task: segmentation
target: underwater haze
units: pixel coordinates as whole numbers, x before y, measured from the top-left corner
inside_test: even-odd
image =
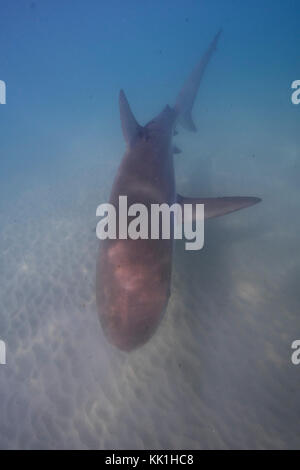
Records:
[[[300,52],[299,47],[300,3],[296,0],[164,0],[140,1],[102,0],[0,0],[0,79],[6,82],[6,104],[0,104],[0,339],[6,343],[6,364],[0,364],[0,449],[300,449],[300,365],[293,365],[291,343],[300,338],[300,252],[299,248],[300,106],[291,102],[293,80],[300,80]],[[262,198],[261,204],[205,223],[205,247],[197,252],[185,251],[183,240],[175,243],[170,301],[161,325],[147,344],[128,354],[110,346],[102,332],[96,309],[95,276],[99,241],[95,235],[97,205],[108,201],[112,183],[125,149],[119,118],[118,93],[122,87],[139,122],[144,125],[167,104],[173,106],[180,87],[221,26],[224,31],[203,78],[193,113],[198,132],[193,134],[179,127],[175,141],[183,153],[174,156],[177,191],[187,196],[254,196]]]

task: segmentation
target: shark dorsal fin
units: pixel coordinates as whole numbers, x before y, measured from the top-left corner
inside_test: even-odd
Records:
[[[120,112],[121,124],[124,137],[126,142],[129,147],[135,139],[141,134],[143,128],[139,125],[134,116],[132,112],[125,94],[123,90],[121,90],[119,96],[119,102]]]

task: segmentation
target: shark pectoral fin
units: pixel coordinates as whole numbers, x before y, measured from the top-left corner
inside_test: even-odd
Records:
[[[132,112],[125,94],[123,90],[121,90],[119,96],[119,103],[121,123],[123,133],[126,143],[130,146],[133,141],[139,136],[142,135],[143,127],[139,125],[134,116]]]
[[[193,198],[185,197],[178,195],[177,198],[177,202],[182,206],[185,204],[193,204],[193,218],[195,217],[196,211],[196,204],[204,204],[204,217],[205,219],[217,217],[231,213],[241,209],[249,207],[260,202],[262,199],[255,197],[228,197],[206,198]]]

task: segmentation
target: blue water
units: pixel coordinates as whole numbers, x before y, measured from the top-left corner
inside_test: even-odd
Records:
[[[60,448],[141,449],[299,448],[299,367],[291,363],[291,342],[300,338],[299,249],[300,105],[291,104],[291,83],[300,78],[299,43],[300,5],[296,0],[248,1],[86,1],[72,0],[17,1],[1,0],[0,31],[0,77],[7,85],[7,104],[0,106],[0,219],[0,337],[7,345],[7,365],[0,365],[0,447],[4,449]],[[144,125],[168,103],[173,105],[180,86],[219,28],[224,28],[218,48],[207,69],[193,113],[199,133],[192,134],[180,129],[175,143],[184,151],[175,160],[177,185],[180,194],[208,196],[254,195],[264,199],[260,205],[206,224],[205,247],[198,253],[187,253],[180,242],[175,249],[171,299],[166,316],[155,336],[142,348],[126,356],[109,345],[104,338],[97,318],[95,298],[95,261],[99,245],[94,232],[96,207],[108,198],[111,185],[125,147],[119,122],[118,93],[123,87],[139,122]]]

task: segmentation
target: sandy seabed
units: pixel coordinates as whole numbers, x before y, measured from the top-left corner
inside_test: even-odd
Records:
[[[95,267],[98,245],[95,235],[96,207],[108,196],[115,165],[104,169],[101,160],[63,170],[60,177],[48,184],[47,175],[26,186],[11,203],[1,205],[0,263],[1,269],[0,302],[0,337],[7,343],[7,364],[0,367],[0,448],[5,449],[128,449],[152,449],[299,448],[300,422],[299,368],[291,364],[291,342],[300,338],[299,293],[300,257],[299,244],[299,198],[297,181],[300,173],[292,161],[271,169],[249,155],[232,168],[229,154],[200,161],[197,153],[190,149],[195,158],[177,161],[178,184],[182,193],[195,195],[204,171],[211,195],[256,195],[263,198],[262,204],[225,218],[207,222],[204,249],[197,253],[185,252],[183,242],[176,244],[173,271],[172,294],[167,313],[154,337],[142,348],[129,354],[122,353],[108,345],[102,333],[96,312],[95,295]],[[199,181],[196,177],[195,165],[203,170]]]

